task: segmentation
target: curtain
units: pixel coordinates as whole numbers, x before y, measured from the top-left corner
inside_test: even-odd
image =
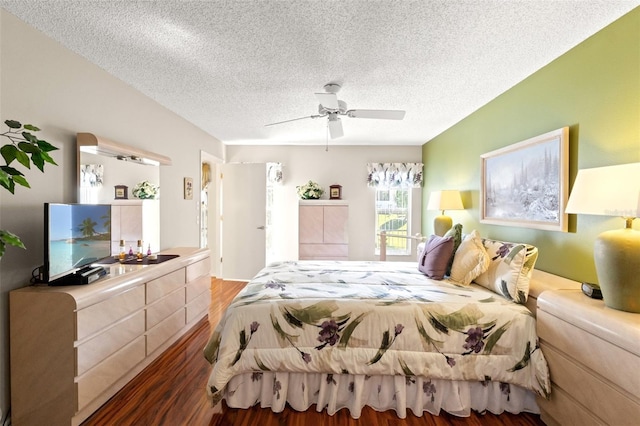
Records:
[[[369,187],[382,188],[414,188],[421,187],[423,182],[423,163],[367,163],[368,174],[367,183]]]
[[[271,163],[267,163],[267,179],[269,183],[274,184],[278,184],[282,183],[283,178],[282,165],[281,163],[269,162]]]

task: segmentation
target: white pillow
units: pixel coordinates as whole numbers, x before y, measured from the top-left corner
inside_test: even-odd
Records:
[[[490,263],[490,259],[477,230],[473,230],[470,234],[466,235],[455,253],[449,279],[459,284],[468,285],[477,277],[488,269]]]
[[[476,283],[518,303],[524,304],[527,300],[532,272],[538,256],[537,248],[528,244],[504,242],[485,239],[483,244],[490,257],[490,264],[486,272],[475,278]]]

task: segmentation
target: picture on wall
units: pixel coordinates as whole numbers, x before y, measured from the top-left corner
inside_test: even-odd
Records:
[[[481,155],[481,195],[480,222],[498,225],[513,226],[567,232],[567,215],[564,211],[568,197],[568,126],[525,140],[491,152]]]

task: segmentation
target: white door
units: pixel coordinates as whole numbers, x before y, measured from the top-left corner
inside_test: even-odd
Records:
[[[223,279],[236,280],[249,280],[255,276],[257,272],[265,266],[266,248],[266,164],[262,163],[254,164],[219,164],[222,173],[221,184],[221,273]]]

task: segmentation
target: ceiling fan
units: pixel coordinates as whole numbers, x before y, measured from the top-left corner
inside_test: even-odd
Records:
[[[347,109],[347,105],[344,101],[338,100],[337,94],[341,88],[340,84],[333,83],[329,83],[324,86],[325,93],[314,93],[319,102],[318,110],[318,114],[268,124],[265,126],[271,126],[304,119],[313,118],[311,119],[327,117],[328,129],[331,140],[344,136],[344,134],[340,116],[346,116],[352,118],[387,119],[396,120],[402,120],[405,114],[405,110],[382,110],[360,109]]]

